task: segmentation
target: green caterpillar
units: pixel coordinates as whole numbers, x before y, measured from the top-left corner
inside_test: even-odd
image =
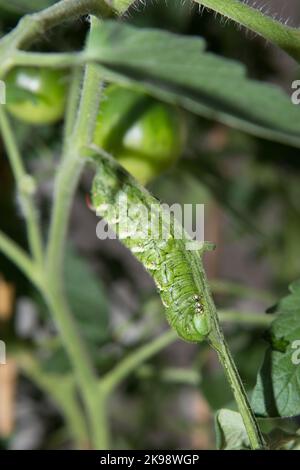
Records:
[[[168,321],[182,339],[191,342],[199,342],[205,339],[211,330],[210,319],[203,291],[204,274],[199,250],[188,251],[185,244],[192,241],[185,232],[179,239],[178,234],[182,234],[182,228],[164,207],[115,162],[111,159],[98,159],[98,170],[92,186],[92,203],[98,215],[102,216],[112,229],[118,234],[122,241],[142,264],[154,279],[165,307]],[[120,214],[122,210],[126,213],[127,225],[125,230],[122,225]],[[143,209],[152,214],[152,219],[145,222]],[[153,237],[153,229],[154,225],[158,230],[158,236]],[[162,237],[161,233],[167,233],[166,237]],[[166,221],[171,221],[167,228]]]

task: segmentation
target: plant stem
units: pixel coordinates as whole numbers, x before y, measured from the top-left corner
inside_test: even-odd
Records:
[[[149,366],[146,365],[139,368],[136,373],[138,377],[145,378],[158,378],[164,382],[172,384],[179,384],[192,386],[196,387],[200,385],[201,381],[201,374],[196,370],[177,367],[172,367],[164,368],[157,373],[157,368],[154,366],[149,365]]]
[[[130,6],[135,0],[62,0],[39,12],[25,15],[21,19],[16,27],[8,34],[3,37],[0,41],[0,78],[2,78],[13,65],[13,59],[16,52],[19,49],[28,47],[36,38],[45,34],[48,30],[73,18],[85,15],[108,16],[115,14],[122,15]]]
[[[22,350],[14,355],[22,372],[43,391],[52,398],[60,410],[69,429],[70,434],[74,439],[78,447],[85,448],[88,443],[88,434],[85,420],[78,402],[76,395],[75,381],[71,374],[62,376],[60,374],[48,373],[44,371],[41,363],[35,358],[31,352]]]
[[[242,297],[256,298],[257,300],[261,300],[270,304],[274,303],[275,299],[274,299],[273,295],[268,292],[263,290],[250,287],[234,282],[230,281],[226,281],[218,279],[214,279],[209,281],[211,289],[213,293],[220,294],[232,295]]]
[[[80,97],[81,83],[83,76],[83,71],[81,67],[76,67],[72,73],[72,77],[68,97],[65,118],[63,136],[63,153],[65,154],[67,150],[67,146],[73,134],[79,107]]]
[[[94,449],[103,449],[105,444],[99,438],[101,431],[98,430],[99,422],[98,424],[97,382],[96,375],[90,360],[90,358],[85,346],[81,339],[71,313],[63,295],[60,289],[49,284],[47,290],[43,292],[47,304],[57,326],[63,343],[65,347],[71,362],[74,371],[75,377],[83,398],[86,411],[88,415],[92,441]]]
[[[269,315],[251,312],[241,312],[233,310],[218,310],[218,317],[222,323],[230,323],[246,325],[257,327],[268,327],[273,322],[277,315]]]
[[[109,427],[108,422],[108,402],[112,393],[120,383],[142,364],[178,339],[176,333],[172,331],[168,331],[157,338],[152,340],[147,344],[142,346],[126,357],[111,371],[104,375],[98,383],[98,388],[97,403],[94,404],[98,407],[97,417],[99,425],[97,431],[99,440],[106,445],[106,449],[110,448],[108,431]]]
[[[65,245],[70,211],[76,187],[85,161],[81,154],[83,147],[89,145],[92,137],[98,111],[101,91],[101,79],[98,69],[92,65],[87,65],[85,71],[85,76],[78,113],[73,133],[65,144],[65,150],[55,183],[54,205],[52,214],[47,252],[47,270],[48,290],[44,293],[50,310],[57,324],[63,343],[68,354],[83,398],[88,416],[94,449],[105,449],[108,441],[107,430],[102,430],[103,413],[103,402],[98,393],[97,377],[93,368],[91,359],[76,327],[64,295],[63,269]],[[100,26],[94,17],[91,28]],[[86,47],[89,48],[89,40]]]
[[[242,25],[269,40],[285,51],[298,62],[300,59],[300,31],[296,28],[289,27],[274,19],[265,15],[259,10],[252,7],[238,0],[193,0],[193,1],[218,13]]]
[[[91,143],[98,113],[101,93],[101,82],[102,78],[98,68],[94,65],[90,64],[85,67],[85,75],[79,107],[76,122],[68,123],[68,133],[71,124],[73,128],[72,133],[67,137],[64,143],[64,153],[61,166],[55,184],[55,199],[53,212],[51,221],[48,247],[47,254],[47,263],[49,271],[56,279],[57,275],[62,278],[63,257],[69,216],[74,195],[82,169],[86,161],[82,153],[82,149]],[[99,27],[99,25],[94,18],[91,27],[92,32],[93,24]],[[74,113],[74,109],[72,104],[68,104],[68,108]],[[90,38],[87,43],[86,50],[89,51],[90,45]],[[73,92],[68,98],[74,99]],[[71,118],[73,122],[74,116]]]
[[[66,143],[66,153],[63,157],[55,185],[55,191],[54,206],[50,228],[49,242],[47,253],[47,264],[50,275],[56,279],[57,275],[62,276],[63,256],[66,239],[67,227],[73,198],[83,166],[86,162],[82,154],[82,148],[90,144],[99,108],[99,104],[101,92],[101,77],[99,71],[95,65],[87,65],[86,69],[81,101],[73,134]]]
[[[74,18],[78,16],[89,14],[99,15],[108,14],[110,10],[104,0],[61,0],[55,4],[39,12],[30,14],[23,16],[15,28],[1,40],[0,45],[9,43],[15,49],[27,46],[39,36],[43,35],[50,29],[63,22]]]
[[[99,389],[99,384],[94,391],[91,403],[92,407],[90,408],[94,415],[93,425],[91,430],[93,435],[94,442],[100,443],[100,450],[107,450],[111,449],[111,444],[109,428],[110,429],[109,421],[108,408],[108,396]]]
[[[110,16],[114,13],[121,15],[134,3],[134,0],[62,0],[49,7],[41,11],[23,16],[16,27],[8,34],[0,40],[0,49],[9,46],[10,51],[30,45],[36,38],[45,34],[50,29],[57,25],[74,18],[85,15],[106,16]]]
[[[211,345],[216,351],[232,389],[238,408],[243,420],[249,439],[251,447],[254,450],[265,449],[265,443],[257,421],[249,402],[246,391],[243,384],[228,346],[222,334],[220,334],[217,341],[211,341]]]
[[[52,213],[46,259],[48,278],[56,284],[61,285],[63,281],[63,274],[64,250],[66,241],[69,218],[73,201],[73,197],[78,184],[78,181],[85,163],[81,158],[77,148],[74,148],[72,158],[62,159],[55,182],[54,205]]]
[[[0,230],[0,251],[17,266],[30,281],[39,288],[40,288],[42,280],[41,272],[23,250],[14,242],[2,232]]]
[[[250,406],[244,386],[240,377],[228,346],[224,339],[222,343],[219,341],[214,347],[216,350],[220,361],[224,369],[229,382],[233,391],[236,402],[244,423],[249,439],[252,450],[259,450],[267,448],[256,418]]]
[[[114,389],[131,373],[138,367],[147,360],[172,343],[178,338],[176,333],[173,331],[168,331],[159,337],[142,346],[124,359],[111,371],[106,374],[102,379],[100,383],[100,389],[105,391],[107,395]]]
[[[44,53],[34,52],[20,51],[16,50],[11,59],[11,66],[29,66],[36,67],[59,68],[66,68],[78,66],[83,65],[87,62],[91,62],[93,59],[83,52],[59,53]]]
[[[76,363],[75,371],[79,384],[84,388],[90,388],[94,378],[94,371],[90,363],[86,349],[82,343],[82,341],[78,334],[73,318],[68,306],[65,301],[64,297],[59,292],[55,291],[48,287],[48,291],[46,299],[49,306],[54,316],[55,321],[58,326],[62,340],[67,346],[68,352],[73,363]]]
[[[200,257],[195,257],[194,253],[188,252],[186,254],[192,269],[195,274],[194,277],[198,290],[201,294],[208,313],[211,330],[208,336],[209,343],[216,352],[223,367],[231,387],[240,413],[244,422],[245,427],[247,431],[252,449],[261,449],[265,448],[265,443],[257,422],[256,418],[248,400],[246,392],[231,354],[223,334],[215,305],[211,295],[209,286],[202,262]]]
[[[240,413],[244,422],[245,427],[247,431],[252,449],[261,449],[265,448],[265,443],[255,416],[249,402],[248,397],[229,349],[221,329],[215,305],[211,296],[207,280],[202,266],[200,266],[199,271],[201,275],[200,281],[202,285],[202,289],[204,299],[210,313],[211,325],[212,330],[208,338],[210,344],[217,353],[231,387]]]
[[[43,252],[42,239],[39,224],[39,215],[35,206],[34,197],[36,188],[34,179],[26,173],[10,124],[5,112],[2,106],[0,106],[0,125],[3,139],[10,162],[17,186],[21,208],[27,223],[27,232],[30,249],[35,260],[41,267],[43,260]]]

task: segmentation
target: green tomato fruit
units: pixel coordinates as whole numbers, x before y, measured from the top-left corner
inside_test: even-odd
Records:
[[[183,150],[185,139],[185,128],[182,113],[175,107],[158,101],[143,93],[124,88],[116,85],[111,85],[106,88],[101,104],[95,134],[94,143],[112,155],[138,180],[144,185],[171,167],[177,161]]]
[[[61,119],[64,113],[66,93],[67,91],[67,81],[66,74],[64,71],[33,67],[16,67],[9,72],[5,79],[7,87],[7,109],[13,116],[24,122],[35,125],[51,124]]]

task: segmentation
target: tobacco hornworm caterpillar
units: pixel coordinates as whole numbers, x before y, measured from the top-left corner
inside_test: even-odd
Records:
[[[116,163],[111,159],[98,159],[98,171],[93,183],[92,194],[92,203],[98,215],[102,216],[108,223],[134,255],[144,266],[154,279],[165,307],[168,321],[182,339],[191,342],[199,342],[206,338],[210,331],[210,319],[203,291],[204,275],[201,258],[199,251],[188,251],[185,244],[191,240],[168,210],[164,207]],[[151,221],[145,218],[145,213],[151,214]],[[154,227],[159,228],[155,233]]]

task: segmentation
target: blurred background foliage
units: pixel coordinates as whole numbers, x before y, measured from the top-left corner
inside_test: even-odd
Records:
[[[189,128],[188,147],[176,168],[154,182],[150,188],[156,196],[168,203],[206,203],[206,239],[217,243],[217,251],[207,256],[206,265],[210,278],[238,283],[233,292],[215,294],[217,306],[241,311],[263,312],[285,292],[289,283],[299,277],[300,189],[299,181],[300,165],[298,149],[265,141],[188,114]],[[75,316],[83,336],[86,340],[100,375],[108,371],[124,356],[166,328],[161,306],[150,278],[118,241],[98,241],[95,232],[97,220],[86,204],[86,195],[89,191],[91,176],[88,171],[83,177],[73,207],[66,264],[67,292]],[[112,399],[110,412],[115,448],[214,448],[213,414],[220,407],[234,408],[232,397],[215,357],[206,346],[197,347],[177,341],[141,367],[125,382]],[[0,413],[1,444],[3,448],[67,448],[73,445],[52,394],[60,379],[71,373],[68,359],[56,339],[56,330],[41,299],[19,272],[4,256],[0,255],[0,337],[7,342],[10,365],[10,376],[0,376],[2,390],[7,387],[5,412]],[[251,77],[279,84],[289,91],[295,68],[287,58],[260,39],[240,31],[230,23],[224,24],[207,11],[202,14],[188,2],[160,0],[146,7],[139,5],[128,14],[127,20],[141,27],[151,26],[185,34],[204,36],[211,51],[244,62]],[[59,163],[61,125],[34,128],[13,122],[27,167],[35,174],[39,184],[38,198],[46,234],[53,187],[53,176]],[[253,388],[265,348],[261,329],[235,325],[225,329],[244,382],[248,390]],[[2,144],[0,150],[0,228],[26,248],[24,225],[15,192],[14,183]],[[41,50],[66,51],[81,48],[88,25],[83,19],[48,33],[34,48]],[[22,15],[56,3],[49,0],[0,1],[0,30],[2,35],[10,30]],[[239,284],[268,292],[267,296],[244,295]],[[35,372],[26,366],[25,354],[33,354],[39,365]],[[299,4],[290,2],[289,16],[296,18],[300,15]],[[294,422],[280,424],[293,430]],[[265,422],[265,428],[271,428],[277,423]]]

